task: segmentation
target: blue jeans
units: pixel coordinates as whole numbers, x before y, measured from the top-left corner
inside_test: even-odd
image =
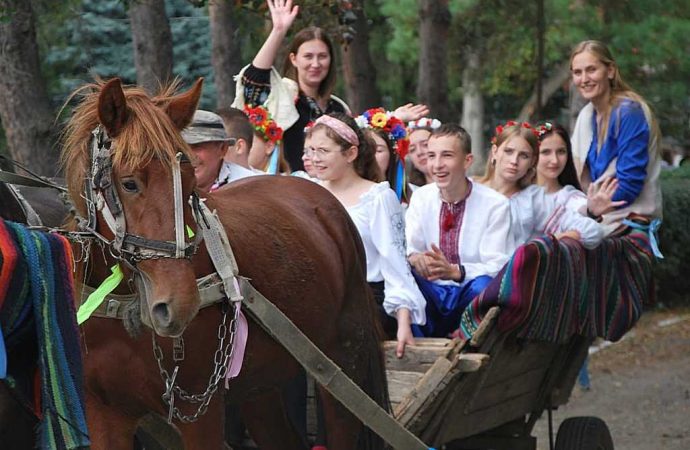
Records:
[[[427,323],[423,326],[413,325],[412,330],[415,337],[446,337],[459,327],[460,319],[462,313],[470,302],[486,288],[493,278],[485,275],[470,280],[466,280],[459,285],[442,285],[428,280],[413,270],[412,273],[426,301],[426,309]]]

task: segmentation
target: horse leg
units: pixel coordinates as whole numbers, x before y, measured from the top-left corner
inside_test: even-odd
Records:
[[[358,442],[363,426],[359,420],[351,413],[336,399],[322,387],[318,385],[318,393],[326,432],[327,446],[328,450],[347,450],[359,448]]]
[[[252,438],[261,450],[303,450],[307,447],[293,427],[284,407],[280,389],[275,388],[265,391],[244,401],[241,408],[243,419]]]
[[[193,423],[178,425],[184,444],[185,450],[222,450],[224,447],[224,401],[222,392],[216,392],[208,407],[206,413]],[[219,389],[223,389],[222,385]]]
[[[86,413],[92,450],[132,450],[134,443],[134,435],[136,431],[138,418],[129,416],[114,408],[105,404],[87,391],[86,398]]]

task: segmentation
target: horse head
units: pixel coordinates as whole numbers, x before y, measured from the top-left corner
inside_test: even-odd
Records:
[[[196,231],[195,217],[189,202],[195,186],[194,171],[189,158],[190,151],[179,132],[190,123],[201,93],[201,79],[187,92],[175,95],[173,86],[166,88],[158,96],[151,98],[140,88],[123,88],[118,78],[106,82],[98,81],[90,85],[84,98],[76,108],[66,128],[63,152],[68,187],[79,214],[88,219],[90,226],[107,240],[111,252],[123,267],[137,282],[143,316],[160,336],[178,336],[198,311],[200,301],[191,257],[196,247],[186,235]]]

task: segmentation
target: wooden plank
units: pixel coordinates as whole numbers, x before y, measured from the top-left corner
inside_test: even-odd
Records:
[[[443,418],[443,424],[435,435],[430,436],[425,433],[421,434],[422,439],[426,439],[432,446],[439,446],[444,443],[458,439],[465,438],[491,429],[524,416],[529,413],[534,402],[534,393],[527,393],[523,395],[508,399],[495,408],[486,409],[468,414],[464,414],[462,406],[451,408]]]
[[[394,371],[387,370],[387,377],[390,399],[392,403],[400,403],[414,388],[418,382],[423,376],[423,374],[418,372]]]
[[[416,346],[407,346],[403,357],[398,359],[395,354],[395,350],[397,343],[394,341],[388,341],[384,342],[384,347],[386,359],[386,368],[389,370],[397,370],[411,372],[427,372],[438,358],[448,358],[457,341],[434,339],[416,339]]]
[[[477,347],[481,346],[484,341],[489,333],[494,327],[494,323],[496,322],[500,309],[495,306],[490,308],[486,315],[485,315],[476,331],[473,335],[471,339],[471,344],[473,347]]]
[[[475,372],[485,366],[490,361],[490,356],[486,354],[480,353],[466,353],[458,355],[457,371],[465,373]]]
[[[433,401],[445,387],[445,381],[453,365],[450,361],[444,358],[439,358],[432,366],[418,381],[414,387],[400,403],[394,411],[394,415],[403,425],[418,413],[421,408],[426,404]]]
[[[331,360],[279,309],[259,292],[245,279],[240,279],[244,298],[243,303],[245,311],[249,311],[259,324],[297,360],[314,379],[336,398],[347,409],[394,448],[408,450],[428,450],[427,446],[401,425],[390,415],[376,403],[358,386]]]
[[[492,383],[490,378],[483,387],[478,394],[471,402],[466,405],[465,410],[466,414],[472,414],[478,411],[494,407],[510,399],[532,393],[536,397],[544,380],[545,374],[550,365],[546,364],[541,367],[536,368],[523,373],[521,375],[500,383]]]

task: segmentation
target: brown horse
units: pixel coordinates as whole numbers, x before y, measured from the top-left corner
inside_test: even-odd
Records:
[[[218,211],[237,259],[240,273],[296,323],[299,328],[379,404],[387,404],[385,376],[373,302],[366,283],[363,248],[355,228],[341,204],[325,190],[309,181],[288,177],[265,176],[242,181],[207,196],[207,206]],[[118,79],[89,85],[67,128],[63,152],[67,183],[80,215],[88,215],[82,189],[89,180],[93,130],[103,126],[111,141],[112,180],[122,205],[127,232],[153,241],[175,241],[172,168],[178,152],[190,153],[178,132],[190,122],[201,91],[201,81],[184,94],[173,95],[170,89],[151,99],[139,88],[122,88]],[[165,389],[148,335],[130,336],[118,319],[91,318],[82,326],[88,423],[93,449],[130,449],[138,419],[151,411],[167,416],[168,410],[160,398]],[[129,261],[150,280],[150,292],[142,309],[160,336],[184,335],[185,357],[176,380],[188,392],[203,392],[214,369],[214,357],[222,314],[220,304],[200,310],[196,279],[214,271],[206,250],[202,245],[191,259],[158,258]],[[253,321],[249,319],[249,338],[242,372],[231,384],[230,395],[239,403],[250,434],[262,449],[299,449],[303,445],[286,418],[279,387],[298,372],[298,363]],[[324,391],[321,392],[330,449],[383,448],[383,443]],[[223,444],[223,393],[221,388],[209,404],[208,412],[193,423],[178,425],[187,449],[220,449]],[[80,276],[87,285],[99,286],[115,262],[109,251],[92,246],[87,270]],[[181,164],[183,198],[189,198],[195,186],[192,164]],[[184,201],[184,225],[198,232],[190,205]],[[108,239],[115,237],[99,212],[96,230]],[[159,338],[170,371],[172,339]],[[129,283],[121,283],[119,293],[127,293]],[[179,405],[184,413],[193,413],[193,407]]]

